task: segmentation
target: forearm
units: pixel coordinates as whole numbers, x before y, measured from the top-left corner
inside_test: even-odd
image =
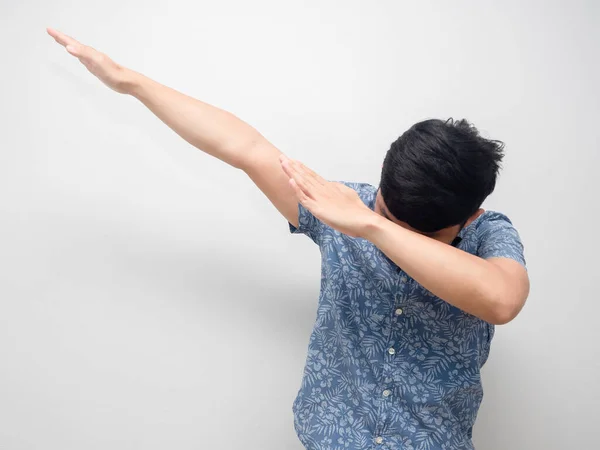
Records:
[[[136,98],[141,102],[162,121],[185,140],[199,149],[237,168],[243,168],[248,156],[249,149],[264,140],[263,136],[254,128],[231,113],[193,98],[157,82],[137,72],[129,71],[126,92]]]
[[[375,245],[410,276],[420,284],[435,295],[458,308],[491,323],[502,323],[507,313],[504,299],[508,297],[506,290],[505,275],[498,267],[483,259],[438,241],[406,229],[378,215],[374,215],[361,236]]]

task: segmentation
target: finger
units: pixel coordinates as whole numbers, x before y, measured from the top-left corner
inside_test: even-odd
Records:
[[[303,164],[296,160],[294,160],[282,154],[280,157],[280,161],[287,164],[288,170],[290,176],[298,177],[302,177],[303,180],[305,180],[305,184],[310,185],[315,185],[311,181],[312,177],[306,169],[308,169]]]
[[[281,160],[281,164],[284,171],[290,178],[294,180],[297,186],[309,197],[314,198],[314,193],[311,192],[314,190],[314,185],[307,180],[305,176],[294,167],[292,160],[286,158]]]
[[[282,168],[288,177],[292,178],[293,174],[293,172],[291,168],[288,163],[289,159],[283,155],[280,155],[279,160],[280,160],[280,164]]]
[[[310,210],[311,202],[312,201],[304,192],[296,182],[293,178],[290,178],[289,183],[292,188],[293,189],[298,200],[301,204]]]
[[[297,163],[301,169],[305,172],[307,176],[311,178],[317,183],[323,185],[328,182],[326,180],[311,169],[299,161],[297,161]]]
[[[315,179],[310,175],[310,173],[305,170],[305,166],[303,166],[300,162],[295,160],[291,160],[290,164],[295,175],[295,178],[302,181],[301,187],[306,186],[307,188],[314,189],[320,187],[319,183],[317,183]]]
[[[66,50],[71,54],[81,59],[92,60],[95,55],[95,51],[87,46],[80,44],[70,44],[66,46]]]
[[[68,45],[81,45],[80,43],[71,37],[57,30],[51,28],[47,28],[47,30],[48,34],[54,38],[56,42],[66,47]]]
[[[79,58],[94,59],[94,58],[98,52],[94,49],[81,43],[73,38],[65,34],[51,28],[47,28],[47,32],[60,44],[64,46],[69,53]]]
[[[104,53],[100,52],[92,47],[77,43],[79,44],[69,45],[66,48],[68,52],[78,58],[87,68],[90,64],[101,66],[108,57]]]
[[[296,172],[292,166],[291,163],[291,159],[282,154],[279,159],[280,161],[281,166],[285,173],[291,178],[295,176]]]

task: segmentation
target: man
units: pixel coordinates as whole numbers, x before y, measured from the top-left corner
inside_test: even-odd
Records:
[[[307,234],[321,249],[322,277],[316,324],[311,335],[302,385],[293,404],[294,424],[299,439],[309,450],[350,449],[472,449],[472,429],[482,397],[480,369],[487,359],[495,325],[507,323],[519,313],[528,295],[529,283],[520,236],[505,215],[479,208],[494,189],[504,144],[485,139],[466,121],[427,120],[414,125],[394,142],[384,158],[379,188],[363,183],[327,181],[297,161],[287,158],[256,130],[228,112],[189,97],[119,65],[105,55],[57,31],[48,28],[49,34],[114,91],[134,96],[190,144],[246,173],[288,221],[291,232]]]

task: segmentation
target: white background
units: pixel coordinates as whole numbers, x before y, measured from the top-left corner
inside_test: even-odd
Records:
[[[0,446],[1,450],[186,449],[302,449],[294,433],[291,406],[300,384],[309,337],[316,314],[320,270],[318,249],[307,237],[289,235],[287,223],[245,175],[189,146],[132,98],[111,92],[44,32],[46,26],[55,27],[104,52],[118,62],[188,94],[228,110],[252,124],[284,152],[306,163],[329,179],[378,183],[381,163],[390,143],[414,122],[431,117],[467,117],[488,137],[505,141],[507,154],[497,188],[484,206],[509,215],[524,240],[532,287],[528,304],[516,320],[497,329],[489,361],[483,370],[485,396],[475,429],[477,450],[586,449],[597,447],[600,366],[597,292],[593,285],[598,273],[598,144],[600,137],[599,3],[592,1],[532,2],[270,1],[40,0],[0,2],[0,250]]]

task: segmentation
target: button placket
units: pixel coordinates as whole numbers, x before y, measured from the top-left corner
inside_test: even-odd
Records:
[[[384,439],[382,435],[385,433],[384,426],[388,418],[388,410],[392,405],[391,400],[393,389],[393,380],[394,366],[393,362],[396,354],[396,348],[398,344],[394,335],[396,331],[394,324],[404,312],[401,301],[406,298],[406,291],[408,288],[407,282],[409,282],[408,278],[400,270],[398,281],[402,282],[395,284],[398,288],[394,296],[394,308],[392,311],[392,325],[389,329],[388,342],[388,348],[385,350],[387,355],[384,359],[384,365],[385,383],[381,388],[381,401],[379,402],[379,416],[377,422],[374,442],[379,445],[384,443]]]
[[[387,418],[387,408],[391,407],[392,403],[390,403],[393,390],[393,375],[394,367],[393,362],[397,352],[396,348],[398,344],[394,335],[397,331],[396,327],[392,326],[388,338],[388,347],[386,350],[387,355],[384,359],[384,370],[389,371],[389,376],[385,378],[385,383],[383,391],[381,391],[382,401],[380,410],[382,413],[380,417],[384,423]],[[402,300],[406,299],[406,294],[408,278],[400,272],[400,276],[397,291],[394,297],[395,301],[395,305],[392,314],[392,322],[397,323],[404,311],[402,304]],[[382,435],[383,429],[378,424],[374,441],[378,446],[384,443],[384,439]]]
[[[398,289],[395,295],[395,305],[393,315],[394,320],[397,321],[399,320],[401,315],[405,313],[404,304],[408,296],[408,292],[410,288],[411,281],[402,271],[398,279]]]
[[[383,356],[383,370],[382,374],[385,381],[378,386],[379,390],[378,411],[378,416],[374,436],[374,443],[379,445],[384,443],[384,437],[386,430],[386,425],[389,421],[390,408],[394,405],[389,401],[392,394],[394,369],[393,360],[396,350],[394,347],[397,343],[394,335],[395,311],[399,308],[394,304],[392,304],[392,315],[390,316],[390,325],[388,328],[387,343],[387,347],[384,351],[388,354]],[[395,300],[401,292],[394,293]]]

